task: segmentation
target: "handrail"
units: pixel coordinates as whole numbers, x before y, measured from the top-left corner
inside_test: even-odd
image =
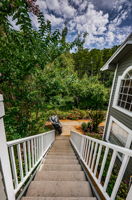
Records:
[[[78,133],[71,131],[71,139],[70,137],[71,142],[88,171],[104,196],[106,200],[115,200],[117,193],[119,188],[126,169],[129,161],[130,157],[132,158],[132,150],[126,148],[120,147],[116,145],[99,140],[88,136],[82,135]],[[117,175],[114,186],[113,186],[111,194],[108,194],[107,190],[109,185],[110,180],[112,173],[112,171],[115,166],[115,162],[117,161],[119,153],[120,155],[121,153],[122,161],[120,165],[119,173]],[[103,176],[104,170],[106,166],[105,165],[109,155],[111,156],[111,158],[107,171],[106,177],[104,178]]]
[[[16,140],[8,141],[7,143],[8,147],[13,145],[25,142],[25,141],[33,139],[39,136],[41,136],[49,133],[53,131],[49,131],[44,133],[43,133],[31,136],[23,138],[18,139]]]
[[[13,182],[14,188],[14,193],[16,194],[25,183],[26,181],[35,169],[54,141],[55,139],[55,131],[53,130],[48,132],[32,136],[8,142],[7,143],[9,153],[11,169]]]

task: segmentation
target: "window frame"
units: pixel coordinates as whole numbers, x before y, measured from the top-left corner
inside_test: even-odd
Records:
[[[132,140],[132,130],[131,130],[119,121],[115,118],[112,116],[110,116],[110,118],[107,131],[106,140],[107,142],[111,143],[109,139],[111,129],[112,123],[113,122],[114,122],[123,129],[127,132],[128,132],[128,137],[127,138],[126,145],[123,147],[127,148],[130,148]]]
[[[124,78],[127,73],[131,70],[132,70],[132,66],[129,66],[124,72],[122,75],[123,76],[119,76],[117,82],[117,86],[116,86],[114,98],[112,107],[118,110],[131,117],[132,117],[132,112],[128,110],[117,105],[118,101],[120,88],[121,84],[121,82]]]

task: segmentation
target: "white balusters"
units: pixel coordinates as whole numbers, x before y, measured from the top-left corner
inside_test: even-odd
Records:
[[[18,178],[16,168],[16,163],[14,155],[14,150],[12,145],[11,147],[9,147],[10,158],[11,162],[12,171],[13,177],[15,188],[17,188],[18,184]]]
[[[34,160],[35,156],[34,145],[34,140],[32,138],[31,142],[31,146],[32,158],[32,168],[34,165]]]
[[[24,161],[25,169],[25,173],[27,176],[28,170],[27,157],[27,153],[26,142],[23,143],[24,157]]]
[[[17,193],[25,182],[32,172],[40,162],[46,152],[53,142],[55,138],[55,132],[53,131],[49,131],[49,132],[42,134],[37,135],[12,141],[7,143],[9,150],[11,165],[13,179],[14,185],[14,192]],[[20,174],[20,179],[19,177]],[[17,168],[16,166],[17,164]]]
[[[128,163],[131,156],[132,159],[132,150],[115,145],[87,136],[82,135],[78,133],[72,131],[71,134],[71,139],[70,139],[72,144],[80,157],[80,158],[87,169],[98,186],[98,187],[104,196],[107,200],[115,200],[116,196],[122,180],[122,178],[124,174]],[[123,161],[120,168],[119,173],[117,176],[114,187],[113,186],[111,197],[107,192],[107,187],[109,187],[109,184],[116,159],[118,154],[122,154]],[[108,156],[110,157],[111,155],[111,159],[107,171],[106,177],[105,180],[103,176],[105,169],[105,167]],[[132,189],[131,190],[128,195],[127,198],[129,200],[131,199]],[[79,143],[81,145],[79,149],[78,147]]]
[[[109,150],[109,149],[110,148],[106,147],[103,159],[100,171],[98,180],[99,180],[100,183],[102,176],[104,169],[107,157]]]
[[[125,155],[123,159],[123,161],[121,167],[119,171],[119,173],[114,186],[111,196],[111,199],[115,199],[117,192],[119,188],[121,182],[126,169],[127,163],[128,165],[129,157],[128,155]]]
[[[102,145],[100,143],[99,150],[97,155],[97,159],[95,163],[97,164],[95,164],[94,175],[96,176],[98,164],[99,164],[99,161],[102,149]]]
[[[114,165],[117,154],[116,150],[114,150],[112,156],[110,164],[106,177],[104,185],[104,190],[106,190],[110,179],[111,175]]]
[[[23,169],[22,162],[21,151],[20,144],[18,144],[17,147],[17,152],[18,156],[19,168],[20,172],[21,182],[23,179]]]
[[[94,151],[94,154],[92,159],[91,170],[93,171],[95,160],[97,150],[98,144],[99,143],[96,143]]]
[[[92,142],[90,153],[88,164],[90,168],[90,166],[92,157],[93,152],[94,142]]]
[[[28,147],[28,158],[29,168],[29,172],[31,169],[31,157],[30,144],[30,139],[27,143]]]

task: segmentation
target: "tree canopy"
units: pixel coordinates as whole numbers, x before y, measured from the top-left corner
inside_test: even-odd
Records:
[[[43,130],[44,124],[44,120],[46,120],[46,111],[50,109],[55,109],[66,110],[78,108],[79,109],[105,109],[108,101],[108,89],[102,84],[106,81],[110,78],[101,74],[99,70],[108,57],[109,57],[115,49],[109,50],[108,49],[100,50],[95,49],[90,51],[87,49],[83,49],[84,37],[81,41],[78,36],[72,43],[68,43],[66,39],[68,31],[66,26],[63,30],[53,30],[50,22],[45,20],[44,16],[35,6],[34,1],[29,1],[19,0],[15,1],[11,0],[3,0],[0,4],[1,11],[0,18],[1,23],[0,28],[0,91],[4,96],[6,112],[5,121],[8,140],[30,135]],[[35,30],[32,26],[31,20],[29,14],[31,11],[37,14],[39,25],[39,29]],[[14,30],[9,21],[9,15],[15,20],[20,27],[20,30]],[[74,46],[78,47],[78,51],[75,53],[70,53],[70,51]],[[110,87],[110,82],[105,85]]]

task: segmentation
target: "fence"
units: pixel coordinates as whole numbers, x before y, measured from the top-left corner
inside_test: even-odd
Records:
[[[9,151],[9,155],[10,159],[13,182],[15,194],[17,193],[28,178],[32,172],[36,167],[38,164],[42,159],[44,155],[47,151],[53,142],[55,138],[55,133],[54,131],[50,131],[45,133],[29,137],[11,141],[12,142],[7,142],[8,147]]]
[[[132,150],[130,150],[126,148],[120,147],[116,145],[92,138],[88,136],[85,136],[75,132],[71,132],[71,139],[70,139],[72,144],[76,150],[79,156],[82,161],[95,182],[105,198],[108,200],[114,200],[116,197],[119,188],[126,169],[129,161],[130,157],[132,157]],[[111,194],[109,194],[108,189],[109,184],[115,164],[116,159],[118,159],[119,154],[121,158],[122,156],[122,162],[121,162],[119,171],[117,174],[116,178],[115,183],[112,189]],[[129,200],[132,195],[132,188],[131,188],[126,199]],[[107,167],[107,172],[105,176],[103,176],[104,171]],[[109,166],[106,166],[106,161],[109,160]]]

